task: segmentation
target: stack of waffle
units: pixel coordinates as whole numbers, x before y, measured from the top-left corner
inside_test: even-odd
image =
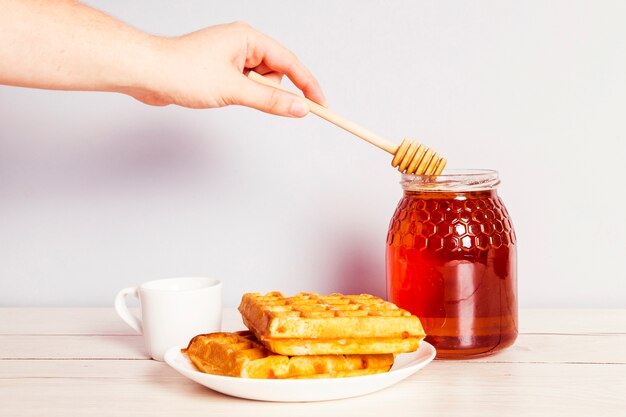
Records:
[[[394,304],[368,294],[356,295],[331,294],[324,296],[313,293],[301,293],[289,298],[276,291],[265,295],[254,293],[244,294],[239,308],[248,331],[229,333],[217,333],[195,336],[184,351],[199,370],[213,374],[253,378],[325,378],[363,375],[386,372],[393,366],[394,354],[415,351],[425,335],[419,319]]]

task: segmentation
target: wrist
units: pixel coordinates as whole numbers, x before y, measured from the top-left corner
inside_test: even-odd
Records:
[[[118,83],[116,91],[133,97],[148,104],[159,105],[168,104],[164,98],[164,94],[167,90],[167,81],[172,76],[167,74],[167,67],[166,62],[168,38],[152,35],[142,33],[134,48],[129,51],[129,55],[126,60],[126,72],[122,77],[122,81]]]

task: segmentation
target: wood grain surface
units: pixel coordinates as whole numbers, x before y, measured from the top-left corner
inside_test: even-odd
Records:
[[[0,416],[199,416],[315,416],[482,416],[626,416],[626,310],[521,310],[521,333],[515,345],[502,353],[474,360],[456,361],[436,361],[406,380],[385,390],[358,398],[314,403],[268,403],[232,398],[205,388],[183,377],[163,363],[148,359],[140,336],[136,335],[109,308],[50,309],[4,308],[0,310]],[[225,309],[224,314],[224,330],[235,330],[243,327],[235,309]]]

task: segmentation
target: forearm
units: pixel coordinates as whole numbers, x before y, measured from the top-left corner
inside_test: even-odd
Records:
[[[120,22],[105,14],[73,1],[59,0],[0,0],[0,84],[49,89],[107,91],[123,92],[132,95],[134,91],[146,89],[151,70],[158,60],[155,52],[158,48],[159,40]]]
[[[210,108],[236,104],[252,107],[270,113],[299,118],[308,113],[306,102],[292,94],[254,82],[246,77],[247,71],[253,70],[277,80],[286,74],[307,97],[320,103],[325,101],[321,88],[311,73],[293,54],[274,40],[241,22],[208,27],[182,36],[168,38],[151,36],[89,7],[71,0],[0,0],[0,84],[46,89],[104,91],[125,93],[146,104],[155,105],[175,104],[192,108]]]

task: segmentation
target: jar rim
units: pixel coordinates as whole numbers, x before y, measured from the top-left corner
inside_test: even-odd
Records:
[[[443,191],[462,192],[491,190],[497,188],[500,182],[499,178],[498,171],[489,169],[448,169],[439,176],[403,174],[400,182],[404,191]]]

